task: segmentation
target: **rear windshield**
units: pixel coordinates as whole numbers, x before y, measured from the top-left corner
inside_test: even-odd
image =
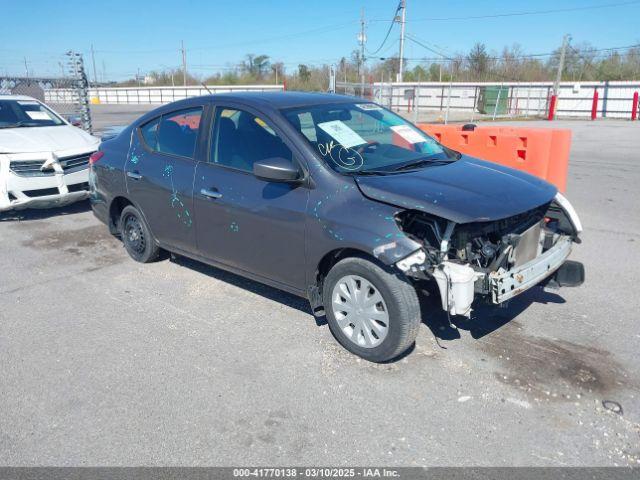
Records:
[[[52,126],[63,125],[64,121],[54,113],[42,104],[34,100],[0,100],[0,128],[36,127],[43,126]]]

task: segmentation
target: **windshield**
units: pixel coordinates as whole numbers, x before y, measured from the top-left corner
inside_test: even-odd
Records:
[[[43,126],[55,126],[64,124],[63,120],[42,104],[34,100],[0,100],[0,128],[36,127]]]
[[[416,127],[399,116],[374,103],[344,103],[329,105],[319,105],[283,110],[284,116],[306,139],[331,168],[341,173],[387,173],[414,168],[420,168],[456,160],[455,152],[448,150]]]

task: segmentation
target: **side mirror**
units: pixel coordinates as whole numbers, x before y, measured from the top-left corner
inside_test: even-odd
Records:
[[[263,180],[273,182],[295,182],[300,180],[302,176],[301,172],[297,166],[291,161],[281,157],[272,157],[253,164],[253,172],[256,177]]]
[[[78,127],[82,127],[82,118],[76,115],[68,115],[64,118],[73,126]]]

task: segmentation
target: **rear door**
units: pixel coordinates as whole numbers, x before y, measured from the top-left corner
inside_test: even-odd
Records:
[[[154,236],[164,245],[192,252],[195,247],[195,235],[193,227],[193,180],[203,113],[203,106],[196,106],[170,112],[149,121],[133,132],[132,145],[125,168],[128,193],[130,198],[142,212]]]
[[[309,191],[305,185],[269,182],[256,178],[252,172],[254,162],[271,157],[284,157],[296,162],[295,147],[265,115],[247,107],[220,105],[216,107],[212,129],[210,153],[206,161],[198,163],[194,184],[194,205],[197,221],[197,245],[202,256],[296,289],[304,288],[304,249],[305,215]]]

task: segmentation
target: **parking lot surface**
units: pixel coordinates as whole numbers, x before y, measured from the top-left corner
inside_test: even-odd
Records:
[[[93,130],[95,134],[99,136],[103,133],[127,125],[147,112],[161,106],[154,104],[100,104],[98,105],[91,105],[91,113]]]
[[[640,461],[640,296],[638,292],[640,256],[640,125],[621,121],[573,122],[538,123],[539,126],[572,128],[573,137],[568,194],[584,223],[583,243],[575,248],[572,258],[585,263],[587,279],[583,287],[548,293],[536,287],[511,302],[507,308],[477,308],[470,320],[456,319],[459,329],[451,329],[433,300],[424,300],[424,322],[412,352],[389,364],[370,364],[338,347],[323,320],[313,318],[305,300],[181,257],[145,266],[131,261],[120,244],[93,216],[86,202],[55,210],[10,212],[0,215],[0,464],[9,465],[482,465],[637,465]],[[114,113],[103,125],[127,123]]]

